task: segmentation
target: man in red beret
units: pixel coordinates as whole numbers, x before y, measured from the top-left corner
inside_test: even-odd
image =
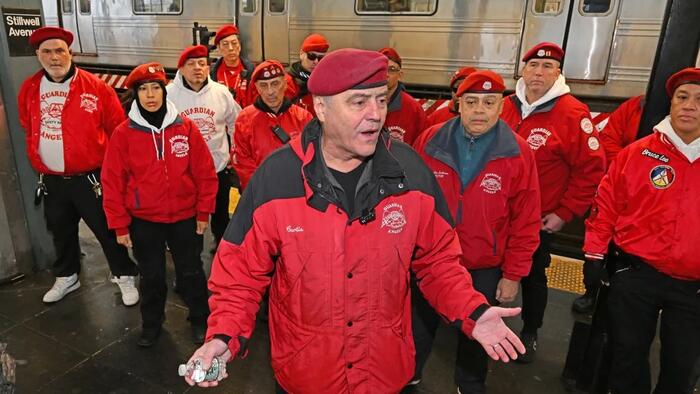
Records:
[[[269,287],[269,323],[272,365],[281,393],[397,393],[414,375],[414,347],[411,335],[410,271],[417,275],[419,287],[444,318],[481,343],[493,359],[505,361],[515,358],[522,345],[500,318],[517,314],[519,310],[490,307],[483,296],[473,289],[468,272],[459,263],[460,248],[447,206],[431,172],[408,145],[392,140],[383,126],[387,108],[387,58],[377,52],[342,48],[326,55],[308,81],[317,115],[297,138],[267,157],[249,183],[214,260],[209,285],[212,292],[207,342],[194,353],[190,361],[201,358],[206,369],[215,355],[229,360],[245,355],[247,343],[253,331],[260,300]],[[204,382],[201,386],[215,386],[217,382]]]
[[[100,172],[109,137],[125,116],[115,91],[94,75],[75,66],[69,47],[73,40],[72,32],[56,27],[42,27],[33,33],[29,40],[43,69],[24,81],[20,90],[18,100],[20,122],[26,133],[26,146],[31,165],[40,174],[37,192],[37,202],[43,197],[47,226],[52,235],[57,258],[52,267],[56,280],[54,285],[43,297],[43,302],[52,303],[59,301],[67,294],[79,288],[80,254],[78,223],[82,218],[95,235],[103,249],[115,283],[119,286],[124,305],[134,305],[139,301],[139,295],[135,285],[137,270],[126,249],[118,244],[114,233],[108,230],[105,214],[102,208],[102,187],[100,183]]]
[[[211,69],[210,75],[212,79],[226,86],[231,92],[236,101],[244,108],[248,105],[252,104],[253,99],[250,84],[250,77],[254,69],[254,65],[248,59],[241,57],[241,44],[238,28],[234,25],[225,25],[217,31],[214,42],[221,56],[214,64]]]
[[[517,134],[526,139],[530,148],[534,151],[537,163],[541,194],[541,224],[540,245],[534,255],[530,274],[522,280],[523,318],[521,337],[527,349],[526,355],[518,360],[522,362],[533,362],[537,347],[537,331],[542,325],[548,295],[547,280],[545,269],[551,263],[550,246],[552,234],[561,230],[563,226],[575,216],[582,217],[592,202],[596,187],[605,172],[605,156],[598,137],[598,132],[593,125],[588,107],[573,97],[561,71],[561,66],[564,56],[563,50],[556,44],[543,42],[530,49],[523,57],[522,77],[518,80],[515,93],[505,99],[502,118]]]
[[[168,99],[174,103],[181,116],[186,117],[194,121],[202,135],[208,147],[213,159],[218,178],[218,187],[215,212],[211,216],[211,230],[217,246],[229,222],[229,196],[230,188],[234,186],[235,174],[230,169],[230,146],[229,141],[233,141],[234,129],[234,123],[241,109],[226,87],[212,80],[209,75],[208,54],[208,48],[203,45],[187,47],[182,53],[178,62],[178,71],[174,79],[166,87]]]
[[[520,279],[528,275],[532,261],[532,256],[539,243],[540,213],[539,184],[534,156],[524,139],[516,135],[505,122],[499,119],[503,104],[504,81],[498,74],[490,71],[473,71],[459,86],[455,94],[458,99],[460,116],[429,128],[419,136],[413,146],[435,175],[446,200],[449,211],[456,221],[456,228],[462,251],[460,262],[470,273],[475,289],[482,293],[491,305],[513,302],[517,296]],[[459,334],[454,379],[460,393],[484,393],[489,358],[479,343]],[[428,357],[440,318],[417,290],[413,292],[413,327],[416,346],[416,374],[412,382],[419,383],[423,366]]]
[[[383,48],[378,51],[388,59],[388,68],[387,83],[389,99],[386,121],[384,125],[389,131],[392,137],[405,142],[409,145],[413,143],[418,136],[424,129],[426,122],[425,112],[421,106],[411,95],[406,92],[401,80],[403,74],[402,69],[402,59],[394,48]]]
[[[283,66],[275,60],[267,60],[258,65],[251,76],[251,81],[259,93],[252,106],[247,107],[241,112],[236,121],[232,157],[232,165],[239,177],[241,190],[245,189],[257,168],[270,153],[284,145],[292,138],[300,134],[306,124],[312,119],[312,115],[300,106],[293,104],[285,95],[286,86],[285,72]]]
[[[325,37],[317,33],[313,33],[305,38],[301,45],[299,55],[300,60],[291,64],[289,69],[289,73],[293,79],[297,89],[296,94],[292,101],[315,115],[313,106],[312,97],[308,90],[307,85],[308,80],[312,72],[321,59],[325,56],[329,48],[329,44]]]
[[[700,245],[697,241],[700,213],[700,172],[698,166],[700,155],[700,68],[686,68],[671,76],[665,85],[671,100],[670,115],[654,127],[654,133],[629,145],[618,154],[598,188],[591,216],[587,221],[584,248],[587,257],[600,263],[606,256],[615,273],[611,279],[608,300],[608,314],[612,355],[609,388],[616,393],[651,393],[649,358],[650,345],[655,337],[657,322],[661,315],[661,336],[660,372],[654,393],[692,393],[698,379],[698,364],[700,360],[700,310],[698,306],[700,301]]]
[[[476,69],[472,67],[463,67],[455,72],[451,78],[449,87],[452,94],[452,99],[446,104],[436,110],[427,117],[425,126],[426,128],[446,121],[460,115],[458,106],[459,102],[459,98],[456,94],[458,88],[461,83],[467,76],[476,71]]]

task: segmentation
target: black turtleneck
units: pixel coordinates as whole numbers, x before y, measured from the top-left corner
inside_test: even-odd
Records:
[[[184,87],[192,91],[198,92],[194,90],[184,77],[184,76],[181,75],[183,84]],[[201,87],[200,86],[200,90],[205,87],[208,83],[208,79],[209,78],[205,79]]]
[[[47,71],[45,70],[44,69],[44,74],[47,79],[55,83],[63,83],[75,75],[76,69],[76,68],[75,64],[71,62],[71,64],[67,73],[62,79],[58,81],[54,81]]]
[[[280,107],[277,112],[273,111],[267,104],[265,104],[260,95],[254,100],[254,106],[261,111],[268,113],[271,113],[277,115],[281,114],[287,111],[291,107],[292,103],[287,97],[284,97],[283,101]]]
[[[153,112],[147,110],[142,106],[138,97],[138,89],[142,83],[134,86],[135,101],[136,99],[137,106],[142,117],[151,125],[155,127],[161,129],[163,121],[167,113],[167,92],[164,85],[161,81],[156,81],[161,87],[163,96],[162,103],[161,107],[157,110]],[[150,81],[144,81],[143,83],[149,82]]]

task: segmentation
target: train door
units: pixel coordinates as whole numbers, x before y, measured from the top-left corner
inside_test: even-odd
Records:
[[[276,59],[283,63],[289,63],[288,12],[289,0],[238,0],[238,18],[237,23],[241,33],[245,55],[254,62],[258,62],[264,59]]]
[[[97,54],[96,48],[92,17],[92,0],[61,0],[61,9],[63,24],[64,28],[71,31],[74,35],[74,41],[71,47],[74,53],[84,54]]]
[[[549,41],[561,45],[565,51],[565,55],[563,72],[567,79],[596,83],[604,82],[607,74],[620,0],[528,0],[525,16],[523,33],[518,62],[527,49],[542,41]],[[516,67],[518,77],[521,69]]]

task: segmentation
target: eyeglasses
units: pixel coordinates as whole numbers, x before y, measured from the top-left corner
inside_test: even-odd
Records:
[[[316,60],[320,61],[325,55],[326,54],[318,54],[311,52],[307,52],[306,54],[308,59],[311,61],[316,61]]]

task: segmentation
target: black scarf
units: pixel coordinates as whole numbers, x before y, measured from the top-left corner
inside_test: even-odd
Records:
[[[44,74],[47,79],[55,83],[63,83],[75,75],[76,69],[76,68],[75,64],[71,62],[71,64],[67,73],[60,81],[54,81],[47,71],[45,70],[44,69]]]
[[[142,106],[138,97],[138,90],[140,86],[144,83],[152,81],[145,81],[134,86],[135,100],[140,113],[143,118],[151,125],[159,129],[161,128],[164,119],[167,113],[167,92],[164,83],[160,81],[156,81],[161,87],[163,93],[163,97],[162,104],[160,108],[154,112],[150,112]]]
[[[253,105],[258,109],[263,112],[270,113],[276,115],[281,114],[285,112],[291,107],[292,103],[287,97],[284,97],[281,105],[277,112],[274,112],[262,99],[259,95],[255,100]]]

